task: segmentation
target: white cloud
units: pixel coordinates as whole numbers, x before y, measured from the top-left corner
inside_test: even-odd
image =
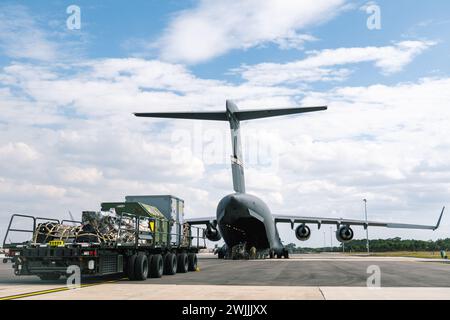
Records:
[[[94,184],[103,178],[103,173],[96,168],[85,168],[69,167],[59,168],[62,177],[67,184],[75,183]]]
[[[0,47],[7,56],[14,58],[25,58],[44,61],[49,61],[54,60],[57,56],[57,45],[48,39],[45,33],[42,31],[32,15],[26,7],[18,5],[0,5]]]
[[[351,87],[337,88],[328,92],[311,93],[303,100],[306,104],[322,100],[329,102],[329,110],[321,116],[303,122],[302,126],[295,126],[295,119],[286,119],[284,124],[291,129],[283,134],[297,136],[283,149],[291,151],[284,153],[280,160],[280,168],[287,174],[299,171],[302,184],[320,180],[320,184],[316,184],[327,197],[333,196],[349,205],[354,195],[368,193],[372,194],[372,199],[379,199],[376,204],[379,211],[396,212],[404,210],[419,211],[430,203],[416,196],[419,192],[429,199],[439,199],[443,205],[448,198],[449,182],[449,166],[444,163],[450,155],[450,140],[446,132],[447,123],[450,118],[450,110],[447,105],[450,100],[450,78],[442,79],[424,79],[416,83],[408,83],[391,86],[377,85],[366,87]],[[303,192],[315,194],[314,189],[303,187]],[[386,197],[391,197],[389,202],[382,201]],[[423,222],[431,218],[422,216]],[[294,183],[292,187],[296,188],[298,184]]]
[[[36,160],[39,156],[38,152],[36,152],[33,148],[26,144],[21,142],[15,143],[9,143],[3,146],[0,146],[0,159],[5,162],[8,161],[19,162]]]
[[[159,49],[162,58],[169,61],[192,63],[201,62],[223,54],[234,49],[245,49],[270,42],[275,42],[283,48],[301,47],[303,42],[314,40],[312,36],[297,34],[298,31],[330,19],[340,12],[345,7],[345,0],[317,0],[312,2],[306,1],[275,0],[265,1],[254,0],[231,2],[223,0],[209,1],[202,0],[195,8],[182,11],[173,19],[156,45]]]
[[[0,193],[2,194],[2,198],[8,197],[17,201],[21,201],[39,200],[40,197],[49,198],[53,200],[61,198],[66,196],[66,189],[52,185],[47,185],[37,184],[33,182],[23,182],[21,183],[14,179],[7,179],[0,177]]]
[[[319,40],[317,38],[311,35],[305,34],[299,34],[295,32],[290,32],[289,34],[284,37],[280,37],[272,41],[275,43],[279,46],[279,48],[283,50],[292,49],[303,49],[303,46],[305,42],[309,41],[310,42]]]
[[[217,80],[196,77],[185,66],[155,60],[133,59],[97,59],[62,65],[15,62],[0,71],[0,202],[6,211],[0,217],[0,225],[4,226],[12,211],[63,218],[70,209],[77,218],[82,210],[97,210],[101,201],[121,201],[126,194],[175,194],[186,200],[187,216],[214,216],[216,204],[224,194],[231,192],[231,172],[227,156],[223,163],[208,165],[201,150],[177,144],[173,139],[177,132],[190,137],[192,144],[212,144],[207,133],[219,130],[227,137],[218,141],[230,153],[228,126],[222,123],[137,119],[130,114],[137,111],[176,110],[223,110],[225,98],[234,98],[242,108],[329,104],[329,110],[322,113],[249,122],[242,125],[244,135],[260,138],[261,147],[275,146],[275,166],[262,166],[248,163],[246,173],[248,189],[266,200],[274,213],[332,216],[360,218],[362,197],[369,198],[371,219],[433,224],[440,206],[450,197],[449,137],[447,128],[450,117],[450,77],[432,78],[389,86],[380,84],[366,87],[340,87],[324,92],[304,91],[304,96],[298,96],[299,85],[291,86],[292,82],[344,80],[352,71],[348,65],[369,61],[384,73],[397,72],[435,43],[427,41],[404,41],[381,47],[341,48],[310,52],[305,59],[286,64],[263,64],[241,68],[245,82],[239,85]],[[258,10],[250,11],[253,1],[234,4],[204,1],[195,9],[185,11],[176,16],[162,40],[165,59],[188,62],[202,61],[229,51],[274,43],[283,48],[301,47],[304,41],[314,41],[313,37],[302,34],[299,30],[332,17],[345,1],[285,2],[258,2]],[[0,44],[10,57],[47,61],[54,57],[56,47],[25,11],[18,10],[17,19],[9,19],[2,10]],[[425,239],[449,236],[448,220],[444,220],[443,228],[436,233],[374,229],[370,231],[373,237],[399,235]],[[309,245],[322,245],[322,233],[315,231]],[[295,239],[289,228],[281,229],[282,239]],[[12,31],[24,36],[13,40]],[[174,158],[182,151],[183,161]],[[186,42],[176,42],[186,35]]]
[[[220,130],[226,138],[219,140],[229,154],[228,126],[220,123],[139,119],[132,117],[131,112],[148,110],[213,109],[222,110],[225,98],[235,97],[243,108],[267,106],[286,107],[298,105],[297,91],[281,86],[267,87],[245,82],[239,85],[196,77],[182,66],[142,59],[105,59],[76,64],[63,68],[16,64],[5,68],[0,80],[5,89],[0,92],[3,101],[0,119],[0,157],[7,160],[1,162],[2,179],[0,185],[2,206],[14,210],[36,214],[46,214],[49,207],[58,207],[52,215],[61,217],[70,209],[75,216],[84,209],[97,209],[100,202],[121,200],[127,194],[165,193],[178,195],[186,200],[188,216],[214,215],[217,201],[231,189],[230,169],[227,156],[222,164],[208,165],[202,159],[202,150],[186,150],[184,162],[174,162],[173,155],[179,146],[172,136],[179,131],[191,137],[193,142],[207,143],[205,133]],[[274,213],[280,213],[359,218],[361,198],[366,197],[370,200],[371,219],[433,224],[437,210],[450,195],[449,175],[450,141],[446,133],[449,119],[450,78],[429,79],[392,86],[341,87],[325,92],[306,91],[301,104],[329,104],[329,110],[323,113],[273,119],[269,122],[262,120],[242,124],[243,133],[250,137],[261,137],[262,149],[268,144],[276,147],[277,166],[261,166],[249,163],[246,172],[248,191],[265,198]],[[412,234],[407,232],[374,230],[370,234],[376,236]],[[435,237],[440,234],[415,232],[414,236],[420,238]],[[283,230],[283,238],[294,239],[289,230]],[[322,240],[313,238],[310,245],[320,245]],[[0,217],[3,226],[8,216],[4,215]]]
[[[346,79],[352,71],[344,66],[366,62],[371,62],[385,74],[390,74],[400,71],[418,55],[435,44],[435,42],[429,41],[413,41],[409,40],[395,43],[389,46],[375,47],[359,47],[347,48],[327,49],[319,51],[309,51],[307,57],[303,59],[287,63],[264,63],[253,65],[243,66],[233,71],[241,74],[244,79],[251,83],[262,85],[274,85],[286,83],[311,82],[320,81],[341,81]]]

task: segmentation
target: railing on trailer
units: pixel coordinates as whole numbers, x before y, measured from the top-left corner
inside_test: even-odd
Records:
[[[10,219],[6,233],[3,242],[3,247],[6,248],[13,246],[23,245],[28,243],[31,244],[35,243],[37,227],[40,222],[52,222],[63,225],[68,223],[75,224],[81,224],[80,221],[64,219],[60,221],[60,220],[54,218],[36,217],[28,215],[20,214],[13,214]],[[7,243],[8,235],[14,232],[31,233],[32,235],[31,240],[26,242],[18,243],[10,242],[12,243]],[[26,229],[22,229],[12,228],[13,223],[16,218],[23,218],[27,219],[32,220],[32,226],[33,224],[32,230]]]
[[[61,224],[70,223],[74,224],[78,224],[82,225],[82,222],[81,221],[73,220],[63,219],[62,221],[61,219]]]
[[[64,224],[65,222],[76,223],[81,223],[81,222],[70,220],[62,220],[61,223],[58,219],[52,218],[36,217],[28,215],[20,214],[13,214],[10,219],[6,233],[3,242],[3,247],[9,246],[12,245],[20,245],[24,243],[6,243],[8,236],[11,232],[15,232],[30,233],[32,234],[32,240],[36,239],[35,238],[36,227],[38,222],[40,221],[51,222],[55,222],[58,224]],[[26,229],[21,229],[11,228],[13,222],[15,218],[20,218],[18,217],[22,218],[31,219],[33,223],[33,228],[32,230]]]
[[[202,248],[206,247],[206,240],[203,228],[192,226],[188,224],[181,225],[184,228],[188,228],[188,235],[184,235],[184,229],[177,233],[168,232],[171,226],[169,221],[165,218],[151,217],[136,215],[124,212],[120,214],[118,234],[116,245],[123,247],[127,243],[119,243],[120,235],[122,228],[124,216],[134,219],[134,229],[135,237],[134,245],[137,247],[141,246],[138,240],[153,240],[150,246],[156,247],[173,245],[175,246],[188,248],[193,247],[192,240],[196,239],[196,248]],[[154,222],[154,230],[149,226],[150,231],[141,231],[141,221],[143,220],[149,223]],[[158,230],[157,225],[162,226],[164,223],[167,231]],[[176,236],[178,241],[174,244],[171,242],[172,236]],[[196,235],[192,236],[192,229],[196,229]],[[184,238],[187,238],[187,244],[183,247]],[[165,242],[161,242],[161,239],[165,236]],[[200,241],[203,240],[202,247]]]
[[[199,248],[206,248],[206,243],[205,230],[202,228],[190,225],[191,224],[185,224],[189,229],[189,234],[190,242],[192,245],[192,240],[196,239],[197,243],[196,247]],[[196,235],[194,236],[192,236],[192,231],[193,229],[196,230]],[[201,238],[203,241],[202,246],[200,246],[200,242]]]

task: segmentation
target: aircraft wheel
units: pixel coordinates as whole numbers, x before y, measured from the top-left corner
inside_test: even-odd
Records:
[[[269,252],[269,258],[272,259],[273,259],[275,255],[273,250],[271,249]]]
[[[231,254],[231,259],[234,260],[238,260],[239,258],[237,250],[238,250],[238,248],[236,245],[232,247]]]

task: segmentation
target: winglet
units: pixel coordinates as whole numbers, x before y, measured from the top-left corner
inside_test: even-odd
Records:
[[[433,230],[433,231],[439,228],[440,224],[445,208],[445,205],[442,209],[442,210],[437,223],[434,229]]]

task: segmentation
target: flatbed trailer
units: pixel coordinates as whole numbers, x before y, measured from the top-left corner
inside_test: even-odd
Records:
[[[205,230],[185,224],[183,233],[173,234],[156,230],[150,232],[141,230],[140,227],[143,219],[154,222],[154,218],[144,217],[122,212],[120,222],[124,216],[135,221],[134,241],[125,243],[117,242],[102,243],[98,242],[69,242],[61,240],[53,240],[46,243],[38,243],[34,241],[39,223],[52,222],[65,225],[82,223],[77,221],[43,218],[20,214],[12,214],[3,244],[6,254],[5,262],[11,258],[15,275],[19,276],[32,275],[38,276],[43,280],[55,280],[68,275],[69,266],[78,266],[81,276],[99,276],[124,273],[130,280],[144,280],[148,277],[159,278],[164,274],[169,275],[197,270],[197,254],[199,250],[206,247]],[[32,240],[21,243],[7,243],[8,236],[15,232],[32,234]],[[32,229],[20,229],[12,227],[17,219],[25,219],[32,223]],[[174,236],[178,238],[177,245],[172,245],[170,241]]]

